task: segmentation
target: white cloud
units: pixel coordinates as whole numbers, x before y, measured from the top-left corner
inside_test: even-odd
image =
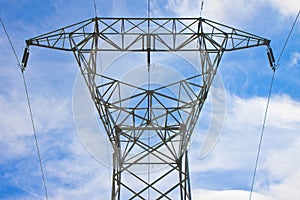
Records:
[[[297,12],[299,12],[300,8],[300,1],[294,0],[284,0],[286,1],[278,0],[266,0],[269,4],[276,9],[282,14],[285,16],[292,16],[292,17],[296,16]]]
[[[300,141],[300,137],[296,135],[294,141],[287,144],[283,144],[275,149],[268,151],[264,162],[262,168],[267,169],[269,174],[270,182],[274,182],[271,184],[268,192],[271,197],[278,199],[299,199],[300,197],[299,189],[300,185],[300,172],[299,167],[300,163],[300,159],[298,159],[300,152],[300,147],[299,149]],[[288,146],[285,148],[283,147]]]
[[[47,175],[50,194],[51,199],[64,199],[68,198],[75,199],[95,199],[99,198],[104,199],[109,199],[110,194],[111,178],[110,176],[111,170],[101,164],[91,157],[79,141],[77,137],[71,138],[71,144],[68,145],[66,150],[70,152],[71,154],[63,159],[55,160],[54,159],[47,162],[45,167]]]
[[[248,199],[250,194],[250,192],[249,191],[237,190],[228,190],[222,191],[204,190],[196,190],[194,191],[193,192],[193,199],[196,200],[203,200],[201,199],[210,200],[221,200],[219,199],[226,200],[237,200]],[[252,196],[253,199],[258,200],[271,200],[271,198],[261,194],[253,193]]]
[[[229,1],[219,0],[212,0],[210,1],[204,1],[203,15],[210,18],[225,19],[226,22],[228,18],[229,19],[234,20],[238,20],[245,19],[253,17],[253,14],[260,10],[261,7],[266,6],[271,6],[285,16],[294,16],[299,11],[300,7],[300,1],[290,0],[285,1],[277,0],[265,0],[261,1],[255,0],[246,1],[242,0]],[[200,13],[201,1],[197,0],[169,0],[166,8],[172,10],[179,15],[182,16],[198,17]],[[238,17],[241,19],[236,19],[233,17]]]
[[[273,35],[277,33],[282,33],[284,29],[286,29],[287,20],[291,20],[286,17],[295,17],[300,8],[300,1],[292,0],[285,1],[279,0],[239,0],[228,1],[220,0],[212,0],[208,1],[204,1],[204,5],[202,13],[202,17],[205,18],[223,23],[227,25],[236,27],[243,30],[255,31],[255,33],[266,36]],[[200,14],[201,0],[169,0],[165,8],[165,9],[170,11],[181,17],[199,17]]]
[[[1,112],[0,119],[0,133],[1,139],[0,143],[5,155],[9,158],[14,158],[14,156],[26,155],[31,149],[27,147],[31,145],[27,142],[29,142],[29,137],[34,143],[33,136],[33,131],[25,94],[21,89],[20,93],[25,95],[22,98],[20,95],[14,96],[15,99],[0,96],[0,108]],[[34,101],[31,101],[31,105],[34,109],[33,111],[35,127],[38,135],[44,134],[51,130],[62,129],[70,125],[70,121],[71,117],[70,113],[67,108],[69,104],[68,100],[60,99],[49,99],[42,97],[34,98]]]
[[[235,24],[240,23],[244,21],[250,20],[259,7],[259,5],[262,5],[261,1],[254,0],[250,1],[236,1],[232,2],[221,0],[213,0],[209,1],[204,1],[204,5],[202,13],[202,17],[211,19],[221,21],[226,23],[235,21]],[[197,0],[193,0],[191,1],[187,0],[181,1],[183,0],[169,0],[166,8],[171,10],[180,16],[185,17],[199,17],[201,5],[201,1]]]
[[[254,191],[266,195],[257,198],[265,198],[281,200],[288,199],[299,199],[299,194],[298,189],[300,185],[299,177],[300,173],[299,169],[300,161],[298,158],[299,153],[300,136],[297,134],[300,127],[300,103],[285,95],[276,95],[271,99],[261,152],[261,156],[259,162]],[[190,167],[192,172],[197,172],[204,175],[209,172],[217,172],[221,174],[224,172],[224,178],[228,179],[228,185],[225,187],[230,187],[231,178],[226,175],[226,171],[231,171],[231,173],[236,173],[241,180],[245,180],[245,174],[238,175],[239,171],[247,172],[249,178],[248,183],[244,183],[241,187],[250,187],[251,178],[254,168],[254,164],[256,156],[263,116],[266,104],[266,98],[256,97],[245,99],[239,97],[227,95],[227,111],[226,120],[222,135],[217,145],[212,153],[206,159],[202,160],[192,159]],[[222,195],[233,195],[227,199],[237,198],[244,195],[248,192],[225,191],[221,192],[200,190],[199,194],[206,195],[204,199],[217,199]],[[199,152],[197,149],[197,141],[191,146],[191,157],[196,158]],[[198,184],[192,182],[194,188],[196,189]]]
[[[26,139],[27,138],[32,136],[32,132],[31,125],[29,118],[28,110],[25,103],[23,105],[24,99],[19,97],[21,96],[11,94],[10,97],[4,95],[0,95],[0,108],[1,112],[0,117],[0,146],[2,153],[2,157],[1,162],[7,161],[7,159],[11,159],[29,153],[30,149]]]
[[[30,135],[30,129],[31,127],[28,119],[29,115],[25,117],[23,113],[28,113],[27,111],[26,104],[22,104],[18,102],[21,102],[22,98],[18,98],[19,101],[13,101],[12,102],[10,98],[4,98],[1,94],[0,99],[0,109],[2,114],[0,115],[1,129],[1,134],[8,133],[21,136],[26,136]],[[4,136],[4,134],[2,138],[6,138]]]
[[[291,58],[290,65],[298,65],[300,62],[300,53],[298,52],[294,52],[291,54]]]
[[[296,131],[299,127],[300,119],[295,116],[300,116],[300,102],[294,100],[290,97],[286,95],[282,95],[280,96],[274,96],[271,101],[270,108],[269,116],[269,120],[268,124],[272,127],[277,128],[282,128],[292,132],[292,131]]]
[[[284,179],[281,183],[277,184],[274,184],[270,186],[270,191],[268,195],[272,197],[274,199],[282,200],[289,199],[299,199],[300,197],[299,191],[300,183],[299,178],[300,180],[300,173],[298,168],[297,171],[292,171],[290,175]],[[297,157],[299,155],[298,153]]]
[[[259,170],[267,172],[264,177],[258,173],[255,190],[262,194],[254,194],[255,200],[265,200],[269,198],[279,200],[299,198],[298,188],[300,187],[299,178],[299,138],[298,134],[299,126],[300,106],[298,102],[285,95],[276,95],[271,101]],[[191,157],[192,165],[190,165],[192,171],[205,172],[209,170],[236,170],[247,170],[252,173],[257,147],[266,99],[257,97],[245,99],[229,95],[227,108],[228,110],[223,134],[213,153],[206,159],[200,161],[196,159],[199,148],[195,145]],[[48,141],[56,141],[63,150],[49,152],[42,154],[48,157],[44,164],[50,197],[54,199],[98,199],[103,194],[109,196],[110,190],[110,182],[107,168],[96,162],[86,151],[72,134],[71,135],[47,135]],[[27,158],[25,154],[32,145],[33,141],[30,122],[26,105],[25,98],[16,94],[23,95],[23,87],[12,86],[1,79],[1,83],[12,93],[10,100],[3,94],[0,98],[0,130],[2,159]],[[260,6],[267,6],[266,1],[285,16],[293,16],[299,8],[299,2],[294,0],[282,1],[278,0],[252,1],[234,1],[234,5],[222,0],[205,1],[203,16],[232,24],[237,24],[252,19]],[[72,122],[69,106],[71,102],[63,97],[56,97],[49,99],[32,92],[33,102],[33,110],[39,130],[46,131],[65,128]],[[77,9],[70,8],[68,12],[61,8],[66,5],[57,1],[55,20],[51,16],[47,22],[39,26],[23,23],[23,30],[39,29],[36,33],[41,33],[40,26],[44,26],[44,30],[49,30],[49,24],[54,27],[61,23],[62,16],[67,16],[62,25],[66,25],[84,17],[80,15],[74,15],[84,3],[77,4]],[[191,187],[195,189],[195,200],[199,194],[199,199],[247,199],[249,193],[245,191],[230,191],[196,190],[198,184],[194,182]],[[201,1],[195,0],[189,1],[169,0],[168,8],[174,10],[179,16],[199,16],[200,6]],[[30,173],[22,173],[23,178],[32,181],[31,173],[38,174],[37,168],[29,168]],[[299,54],[294,52],[291,63],[299,63]],[[5,61],[15,62],[13,58],[2,56],[3,66],[7,66]],[[93,16],[91,1],[89,10],[85,10],[85,16]],[[26,168],[33,164],[29,158],[22,167]],[[259,186],[264,184],[269,181],[269,186],[260,189]],[[1,49],[2,55],[8,55],[7,49]],[[15,76],[8,76],[14,81],[21,83]],[[115,9],[124,4],[118,4],[114,1]],[[52,143],[48,143],[46,147],[57,146]],[[37,156],[35,152],[31,152],[31,157]],[[115,13],[122,14],[121,10],[117,9]],[[7,42],[0,40],[1,44]],[[54,74],[46,74],[50,77]],[[63,155],[66,151],[69,155]]]
[[[254,150],[258,140],[258,136],[261,125],[266,100],[263,98],[255,98],[245,99],[234,96],[227,93],[226,98],[226,116],[223,130],[220,138],[212,154],[206,159],[199,161],[200,162],[190,166],[194,170],[204,171],[209,169],[212,170],[225,170],[238,169],[246,167],[247,168],[252,162],[252,156],[254,156]],[[198,157],[199,149],[197,140],[192,144],[191,153]],[[199,134],[198,139],[200,139],[201,134]],[[255,133],[256,137],[253,137]]]
[[[33,96],[31,102],[33,110],[37,129],[44,133],[54,129],[62,129],[71,124],[72,122],[70,121],[72,116],[70,110],[71,100],[67,98],[59,97],[54,97],[50,98],[41,96],[37,97]]]
[[[71,132],[64,132],[64,136],[60,136],[59,144],[53,144],[57,141],[47,143],[47,151],[42,152],[43,167],[49,199],[96,199],[98,198],[109,199],[110,193],[111,178],[110,176],[111,170],[105,167],[91,157],[81,144],[78,138]],[[16,183],[16,187],[19,190],[23,190],[26,195],[39,199],[44,197],[44,193],[42,183],[41,176],[36,157],[36,153],[34,152],[30,155],[31,158],[26,157],[26,160],[19,161],[19,164],[14,167],[14,170],[10,176],[10,181]],[[53,136],[52,140],[57,140],[57,136]],[[19,200],[24,198],[18,197]]]

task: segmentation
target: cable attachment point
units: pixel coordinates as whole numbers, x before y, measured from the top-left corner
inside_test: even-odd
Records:
[[[273,71],[277,70],[276,69],[276,65],[274,55],[271,47],[269,45],[267,48],[267,54],[270,66]]]
[[[21,71],[24,72],[28,62],[29,54],[29,48],[27,45],[24,50],[24,51],[22,59],[21,67]]]

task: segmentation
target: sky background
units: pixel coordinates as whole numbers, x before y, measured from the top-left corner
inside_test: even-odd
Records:
[[[200,117],[200,124],[197,128],[190,149],[190,170],[193,195],[194,199],[216,200],[221,199],[248,199],[260,135],[272,73],[268,63],[265,46],[251,49],[225,53],[220,64],[216,80]],[[101,146],[99,156],[91,153],[79,134],[74,99],[79,72],[73,54],[35,47],[31,47],[29,63],[25,73],[28,86],[48,191],[49,199],[109,199],[111,181],[109,168],[99,160],[100,156],[109,160],[111,149],[105,145]],[[272,200],[300,199],[300,174],[300,89],[300,22],[298,20],[276,72],[254,190],[253,200]],[[0,150],[1,154],[0,167],[0,199],[43,199],[44,195],[38,160],[21,73],[3,30],[0,29]],[[300,6],[300,1],[292,0],[229,0],[206,0],[204,4],[202,16],[270,39],[272,47],[277,60]],[[25,40],[41,34],[94,16],[94,1],[62,0],[0,0],[0,15],[8,31],[19,58],[22,56]],[[151,17],[199,17],[201,1],[193,0],[151,0]],[[147,1],[130,0],[116,1],[96,0],[98,17],[147,17]],[[218,136],[218,142],[208,156],[201,156],[203,138],[214,130],[213,136]],[[218,119],[216,124],[214,117]]]

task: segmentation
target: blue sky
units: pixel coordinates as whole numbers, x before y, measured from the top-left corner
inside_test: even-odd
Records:
[[[251,181],[262,122],[267,100],[267,96],[272,73],[267,60],[265,46],[235,52],[225,53],[220,64],[218,74],[203,111],[190,148],[190,166],[191,180],[194,199],[248,199]],[[110,170],[105,164],[110,158],[111,149],[107,147],[105,139],[101,143],[87,135],[78,135],[79,130],[88,128],[79,122],[76,105],[86,100],[76,102],[77,84],[81,85],[77,65],[71,53],[50,50],[32,47],[26,75],[45,173],[46,182],[50,199],[108,199],[110,192]],[[300,141],[299,129],[300,123],[300,21],[298,21],[292,34],[275,76],[274,84],[254,191],[254,200],[268,200],[299,199],[300,175],[299,165]],[[42,199],[44,196],[37,155],[28,112],[21,74],[17,67],[17,63],[2,28],[0,34],[0,65],[1,69],[0,82],[0,147],[1,151],[0,172],[0,199]],[[219,0],[211,0],[204,3],[203,17],[210,19],[271,39],[271,45],[277,59],[300,6],[300,2],[293,0],[282,1],[278,0],[252,0],[248,1],[238,0],[227,1]],[[21,58],[26,39],[94,16],[93,1],[59,0],[46,1],[30,0],[0,0],[0,15],[5,24],[18,54]],[[200,1],[191,0],[151,0],[151,17],[199,17]],[[98,16],[108,17],[147,17],[147,1],[130,0],[118,1],[96,0]],[[205,157],[200,156],[203,149],[203,141],[207,133],[219,139],[213,150]],[[93,137],[102,138],[100,134]]]

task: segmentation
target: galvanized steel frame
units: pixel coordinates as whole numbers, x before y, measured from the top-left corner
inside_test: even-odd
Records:
[[[203,18],[100,18],[96,17],[26,40],[27,46],[36,46],[73,52],[99,114],[103,126],[114,149],[113,158],[112,193],[111,199],[121,199],[121,192],[131,193],[127,198],[131,199],[135,198],[146,199],[148,190],[155,194],[157,199],[172,199],[171,193],[176,191],[181,199],[191,199],[191,191],[188,166],[188,156],[187,149],[190,139],[221,59],[224,52],[265,45],[269,45],[270,41],[264,38]],[[106,76],[97,72],[97,53],[102,51],[133,52],[146,52],[150,64],[151,53],[158,52],[199,52],[201,72],[185,79],[159,88],[151,89],[141,88]],[[144,176],[134,171],[134,165],[148,165],[165,165],[169,169],[162,173],[160,177],[146,181]],[[171,175],[177,174],[177,181],[168,185],[167,189],[162,189],[158,183],[166,180]],[[136,188],[122,179],[125,174],[140,183],[143,187]],[[165,94],[163,90],[170,87],[177,88],[176,96]],[[124,88],[138,91],[133,95],[128,95],[121,92]],[[147,141],[142,138],[146,135],[153,137]]]

